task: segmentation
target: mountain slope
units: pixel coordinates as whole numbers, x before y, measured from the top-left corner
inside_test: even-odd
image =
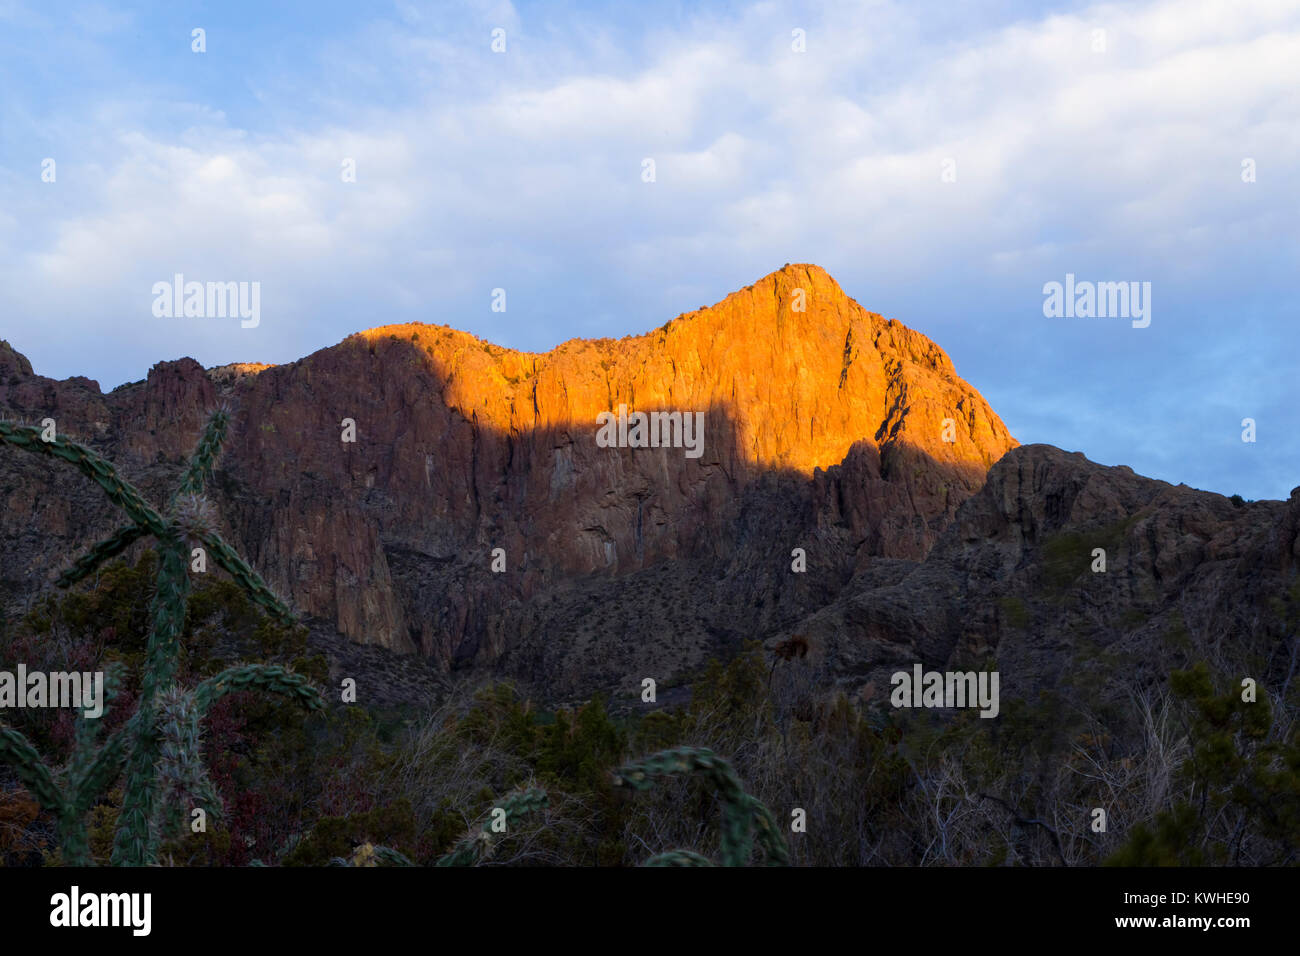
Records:
[[[444,667],[473,662],[523,670],[545,626],[562,626],[573,641],[613,679],[618,659],[675,673],[745,636],[761,635],[818,609],[874,556],[921,558],[994,462],[1016,444],[1001,421],[932,341],[863,309],[817,266],[794,265],[647,335],[618,340],[570,341],[540,356],[501,349],[446,327],[418,325],[375,328],[286,366],[229,366],[207,372],[189,359],[155,365],[147,381],[102,395],[89,379],[50,382],[10,349],[0,372],[0,407],[28,418],[56,417],[60,430],[97,446],[135,480],[161,488],[197,435],[202,410],[223,395],[239,409],[213,489],[230,537],[276,588],[322,625],[359,642],[428,655]],[[78,547],[111,530],[112,516],[72,481],[6,458],[0,476],[10,494],[0,518],[7,543],[0,574],[10,607],[43,586]],[[596,444],[597,414],[628,408],[705,413],[703,454],[689,458],[681,448],[604,448]],[[594,683],[584,664],[562,667],[566,690]],[[807,551],[807,574],[790,572],[795,547]],[[656,589],[673,594],[671,610],[647,602]],[[490,571],[494,548],[504,549],[505,573]],[[355,422],[356,442],[341,442],[343,419]],[[538,610],[554,606],[558,623]]]
[[[1093,679],[1099,683],[1089,696],[1095,702],[1164,680],[1171,670],[1202,659],[1231,674],[1246,660],[1255,660],[1250,677],[1284,686],[1300,605],[1300,487],[1286,501],[1236,503],[1222,496],[1139,476],[1127,467],[1107,467],[1045,444],[1016,447],[991,469],[985,486],[966,502],[923,562],[887,562],[853,580],[830,604],[793,628],[808,641],[810,667],[877,706],[884,706],[891,673],[921,663],[928,669],[961,670],[992,662],[1000,672],[1003,698],[1033,700],[1038,692]]]

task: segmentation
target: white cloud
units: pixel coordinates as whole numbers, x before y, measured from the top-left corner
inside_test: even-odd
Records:
[[[720,294],[792,259],[820,259],[883,282],[942,276],[955,264],[1039,285],[1076,261],[1202,279],[1217,236],[1295,243],[1280,200],[1296,196],[1300,14],[1294,3],[1199,2],[1101,6],[993,30],[964,41],[932,40],[906,5],[835,5],[807,22],[808,53],[789,50],[790,17],[773,5],[659,28],[636,63],[610,68],[610,36],[584,26],[602,66],[585,73],[575,51],[507,6],[485,5],[465,31],[473,47],[443,39],[421,6],[401,4],[397,21],[368,32],[402,65],[422,58],[426,89],[400,107],[331,101],[327,117],[295,129],[240,130],[218,107],[165,101],[167,118],[187,117],[179,131],[142,125],[143,110],[104,96],[66,136],[95,146],[62,165],[60,184],[42,193],[15,172],[0,183],[0,204],[29,231],[0,222],[0,302],[7,316],[59,316],[9,335],[41,365],[65,374],[111,360],[107,380],[139,377],[156,358],[191,353],[204,362],[290,359],[366,325],[411,319],[450,322],[522,347],[541,348],[578,333],[565,285],[588,284],[629,303],[606,303],[626,324],[607,333],[638,332],[700,303],[676,300],[667,289],[699,287],[696,275],[706,263]],[[148,317],[149,285],[178,271],[224,280],[259,279],[267,304],[257,333],[193,322],[165,326]],[[486,312],[487,289],[520,285],[506,317]],[[498,20],[511,32],[511,54],[491,55],[486,30]],[[1247,154],[1261,163],[1255,193],[1243,193],[1237,169]],[[338,76],[383,67],[330,60]],[[657,182],[640,182],[641,159],[656,158]],[[357,161],[357,184],[339,181],[346,156]],[[957,163],[957,183],[940,182],[941,162]],[[1106,53],[1089,48],[1094,28],[1106,29]],[[437,85],[450,63],[458,73],[453,90]],[[115,323],[113,349],[102,346],[106,320]]]

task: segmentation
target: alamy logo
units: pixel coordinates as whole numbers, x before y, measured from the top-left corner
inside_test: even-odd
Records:
[[[0,708],[33,708],[56,707],[82,709],[85,718],[96,719],[102,715],[104,699],[104,674],[100,672],[54,672],[49,674],[39,671],[28,672],[24,664],[19,664],[16,672],[0,671]]]
[[[1065,283],[1050,281],[1043,286],[1044,301],[1043,315],[1050,318],[1068,317],[1091,318],[1132,318],[1133,328],[1146,328],[1151,322],[1151,282],[1108,282],[1076,281],[1073,273],[1067,273]]]
[[[256,328],[260,322],[260,282],[185,282],[183,274],[175,274],[171,283],[160,281],[152,286],[153,301],[152,314],[158,318],[213,318],[240,317],[242,328]]]
[[[894,707],[956,708],[979,707],[981,718],[993,718],[999,714],[999,672],[923,672],[922,664],[916,663],[911,674],[901,671],[891,675],[892,692],[890,700]]]
[[[654,448],[663,447],[684,448],[686,458],[700,458],[703,453],[704,412],[628,412],[626,404],[619,404],[617,419],[613,412],[603,411],[596,416],[596,424],[600,426],[595,437],[599,447]]]
[[[151,933],[151,893],[81,893],[78,886],[73,885],[69,893],[56,893],[51,898],[50,926],[61,928],[90,927],[130,927],[136,937],[147,936]]]

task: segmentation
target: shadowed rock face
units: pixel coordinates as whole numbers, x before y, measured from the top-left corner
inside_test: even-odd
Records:
[[[1287,662],[1274,654],[1292,634],[1287,621],[1300,607],[1300,487],[1288,500],[1235,504],[1224,496],[1141,477],[1126,467],[1105,467],[1045,444],[1013,449],[990,470],[985,487],[965,502],[924,561],[880,562],[848,584],[832,602],[798,625],[817,667],[842,686],[880,704],[888,694],[890,674],[919,662],[929,669],[962,670],[994,661],[1002,677],[1001,695],[1012,700],[1100,674],[1111,690],[1159,681],[1189,657],[1219,661],[1250,648],[1261,653],[1257,678]]]
[[[163,501],[212,404],[233,398],[237,415],[211,490],[229,538],[275,588],[311,617],[314,635],[336,664],[387,686],[408,671],[432,687],[429,667],[374,655],[419,653],[438,671],[474,666],[518,679],[545,700],[577,699],[597,690],[634,699],[645,676],[665,686],[749,638],[776,644],[798,636],[810,650],[780,669],[802,668],[818,688],[838,685],[877,705],[888,697],[890,672],[918,663],[943,671],[996,662],[1008,699],[1073,680],[1101,655],[1138,675],[1167,672],[1170,635],[1211,655],[1225,639],[1266,647],[1277,635],[1279,594],[1299,607],[1300,499],[1236,505],[1219,495],[1155,481],[1044,445],[1018,447],[994,413],[929,339],[858,307],[820,268],[790,265],[711,308],[681,316],[651,334],[619,340],[570,341],[543,355],[506,351],[444,326],[414,325],[373,329],[286,366],[232,365],[206,371],[191,359],[157,364],[146,380],[104,394],[87,378],[57,382],[35,375],[27,360],[0,342],[0,415],[35,421],[54,417],[59,429],[100,449],[152,498]],[[17,454],[0,454],[0,599],[11,614],[40,593],[81,549],[113,530],[121,518],[81,477]],[[703,412],[704,449],[599,447],[596,417],[624,405],[633,411]],[[341,442],[343,419],[355,422],[356,442]],[[1106,550],[1107,571],[1093,572],[1096,547]],[[792,572],[793,550],[803,549],[806,573]],[[495,548],[503,549],[506,571],[490,571]],[[403,691],[385,686],[371,698],[402,699]]]
[[[357,642],[427,655],[445,667],[476,662],[571,689],[608,679],[631,680],[627,667],[677,672],[746,637],[757,637],[820,609],[875,556],[920,559],[1014,440],[978,393],[956,375],[946,354],[923,336],[859,307],[820,267],[796,264],[645,336],[569,342],[543,355],[504,350],[444,326],[415,325],[375,328],[286,366],[235,365],[206,371],[189,358],[155,365],[147,380],[104,395],[87,379],[51,382],[7,346],[0,353],[0,408],[23,419],[55,418],[60,431],[92,444],[146,488],[165,486],[196,439],[206,409],[221,395],[236,400],[236,418],[212,491],[234,545],[298,608]],[[0,462],[6,497],[0,520],[6,543],[0,574],[9,606],[45,585],[78,549],[111,530],[119,519],[74,476],[54,475],[8,454]],[[597,416],[624,405],[631,411],[703,412],[703,454],[688,458],[683,448],[606,448],[596,444]],[[808,574],[790,573],[793,548],[806,550]],[[493,548],[504,548],[506,573],[490,572]],[[340,441],[344,418],[355,421],[356,443]]]

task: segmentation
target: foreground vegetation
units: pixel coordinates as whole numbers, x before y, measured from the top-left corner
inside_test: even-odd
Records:
[[[473,861],[486,864],[637,865],[685,848],[692,857],[725,862],[728,806],[719,786],[691,775],[661,776],[649,790],[632,792],[618,772],[643,755],[680,747],[706,748],[723,757],[781,831],[794,865],[1294,865],[1300,838],[1300,752],[1295,731],[1294,659],[1286,647],[1248,665],[1261,676],[1257,702],[1243,703],[1237,679],[1189,656],[1178,635],[1170,635],[1168,657],[1179,664],[1167,687],[1101,694],[1091,678],[1034,701],[1005,701],[998,720],[920,711],[870,710],[842,695],[824,695],[824,677],[802,659],[775,662],[756,645],[699,675],[683,708],[614,714],[599,696],[575,708],[548,711],[508,684],[464,685],[431,711],[372,712],[337,700],[316,713],[252,691],[235,691],[212,703],[203,722],[203,753],[224,812],[202,833],[174,831],[158,846],[158,860],[174,865],[328,865],[334,862],[435,864],[477,836],[510,794],[544,793]],[[144,635],[156,557],[149,551],[132,564],[114,562],[83,590],[43,601],[0,635],[0,668],[88,669],[112,665],[136,675],[148,651]],[[304,629],[272,619],[232,581],[211,579],[194,588],[180,641],[177,683],[194,687],[239,659],[281,665],[326,684],[326,662],[308,653]],[[0,767],[0,860],[8,866],[66,863],[58,822],[7,768]],[[61,709],[6,714],[51,761],[71,761],[80,719]],[[97,799],[87,818],[88,852],[95,862],[109,863],[124,794],[120,779]],[[138,692],[138,678],[126,677],[118,700],[129,703]],[[120,705],[104,718],[108,734],[126,719]],[[1106,810],[1105,831],[1095,829],[1095,809]]]

